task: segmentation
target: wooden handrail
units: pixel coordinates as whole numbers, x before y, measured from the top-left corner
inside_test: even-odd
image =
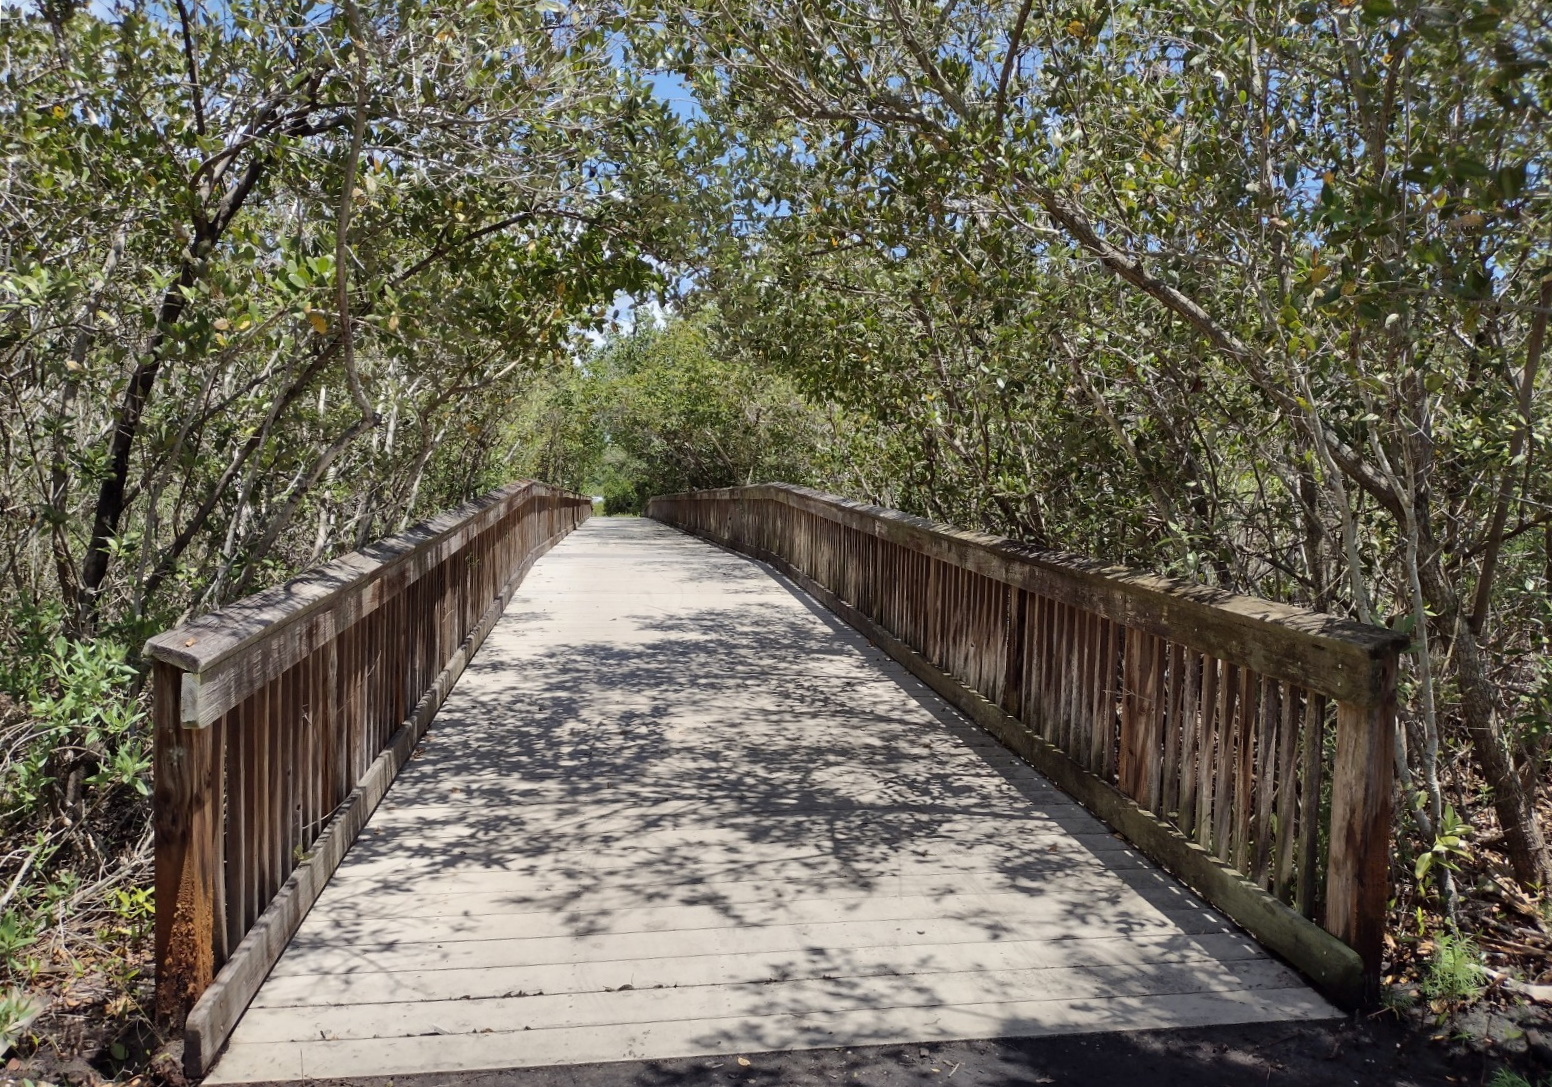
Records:
[[[305,914],[534,560],[591,514],[591,499],[537,482],[505,486],[451,512],[150,639],[144,650],[152,665],[155,760],[156,1007],[164,1022],[184,1024],[186,1071],[202,1075]]]
[[[781,483],[654,497],[647,515],[774,564],[1136,844],[1347,1005],[1364,1004],[1377,996],[1387,898],[1396,664],[1408,640],[1395,632],[1297,608],[1057,553]]]

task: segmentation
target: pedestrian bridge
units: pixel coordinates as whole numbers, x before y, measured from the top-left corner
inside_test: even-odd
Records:
[[[581,497],[525,483],[156,639],[158,1011],[184,1023],[186,1067],[216,1083],[373,1076],[892,1043],[1323,1018],[1372,994],[1383,917],[1394,635],[1321,616],[1044,553],[789,487],[747,488],[654,500],[649,518],[594,518]]]

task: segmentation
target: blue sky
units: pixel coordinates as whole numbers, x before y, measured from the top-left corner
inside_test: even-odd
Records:
[[[678,74],[667,72],[648,72],[646,76],[655,96],[668,104],[681,119],[689,119],[703,116],[689,87]]]
[[[647,72],[645,76],[652,89],[654,96],[667,103],[680,118],[689,120],[703,115],[689,87],[679,75],[669,72]],[[623,291],[617,293],[609,310],[609,318],[627,331],[635,327],[638,305],[642,314],[661,326],[671,308],[665,309],[655,298],[642,304],[633,296]],[[587,332],[588,339],[596,344],[604,339],[600,333]]]

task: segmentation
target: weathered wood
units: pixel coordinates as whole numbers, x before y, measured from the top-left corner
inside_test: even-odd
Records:
[[[1393,631],[1303,609],[1036,548],[1003,538],[958,530],[920,518],[786,484],[773,484],[657,497],[649,502],[647,514],[660,518],[677,503],[728,500],[775,502],[881,537],[949,564],[1092,611],[1122,624],[1178,641],[1260,674],[1288,680],[1342,701],[1371,705],[1383,698],[1384,662],[1408,643],[1406,637]]]
[[[1326,894],[1344,914],[1327,913],[1326,927],[1360,950],[1367,979],[1348,996],[1374,981],[1384,908],[1385,847],[1366,844],[1355,827],[1375,825],[1375,814],[1349,795],[1323,819],[1320,785],[1328,758],[1322,736],[1326,698],[1337,701],[1343,721],[1374,720],[1394,698],[1394,662],[1405,641],[1390,631],[1058,555],[781,484],[654,498],[648,514],[788,568],[848,607],[870,598],[865,564],[849,557],[854,536],[867,533],[921,562],[925,584],[917,611],[888,626],[874,620],[888,609],[853,609],[954,682],[1028,725],[1029,732],[1187,840],[1279,905],[1317,919],[1318,847],[1329,824],[1334,856],[1338,830],[1350,835],[1340,865],[1329,866]],[[1302,719],[1291,708],[1297,701],[1308,708]]]
[[[1297,748],[1299,735],[1294,714],[1295,692],[1285,683],[1280,693],[1280,713],[1277,758],[1276,812],[1277,830],[1273,861],[1274,870],[1272,892],[1282,901],[1292,901],[1295,832],[1297,816]]]
[[[1240,716],[1241,669],[1223,661],[1218,686],[1218,700],[1216,718],[1216,742],[1218,754],[1213,785],[1213,818],[1211,828],[1211,850],[1222,860],[1227,860],[1231,850],[1235,810],[1234,801],[1238,750],[1237,727]]]
[[[1198,754],[1196,792],[1196,809],[1194,820],[1196,842],[1206,848],[1211,846],[1215,771],[1220,766],[1217,728],[1218,712],[1218,694],[1223,664],[1211,655],[1203,655],[1200,712],[1198,722]]]
[[[516,509],[537,514],[536,496],[542,484],[514,484],[407,531],[148,640],[145,655],[176,665],[184,671],[182,705],[185,722],[203,726],[297,662],[307,658],[343,630],[373,614],[384,603],[424,577],[446,577],[442,567],[486,529]]]
[[[1247,670],[1242,674],[1236,721],[1236,779],[1234,785],[1234,817],[1232,829],[1232,846],[1229,861],[1236,870],[1249,873],[1251,823],[1256,775],[1254,737],[1257,722],[1260,677]]]
[[[1377,999],[1384,931],[1393,785],[1394,700],[1372,707],[1338,706],[1336,748],[1332,778],[1330,843],[1327,866],[1325,926],[1357,951],[1365,964],[1366,999]]]
[[[1010,596],[1010,612],[1008,632],[1004,656],[1004,680],[1001,703],[1005,709],[1016,714],[1021,704],[1024,686],[1024,654],[1028,593],[1020,589],[1012,589]]]
[[[1182,735],[1181,731],[1184,648],[1171,642],[1166,648],[1166,687],[1164,749],[1161,766],[1161,789],[1157,813],[1169,819],[1177,810],[1179,798]]]
[[[1269,680],[1262,682],[1256,739],[1257,774],[1255,783],[1256,795],[1254,856],[1251,874],[1255,882],[1264,887],[1268,886],[1273,841],[1272,820],[1277,773],[1278,683]]]
[[[204,1074],[301,922],[423,735],[435,714],[536,560],[558,541],[559,534],[542,542],[522,561],[410,714],[370,765],[358,784],[333,812],[326,825],[216,976],[208,981],[185,1021],[185,1072],[193,1077]],[[182,735],[199,736],[207,730],[181,729]]]
[[[592,524],[543,560],[438,716],[433,737],[396,783],[262,988],[208,1082],[379,1073],[393,1077],[463,1068],[493,1035],[506,1035],[518,1063],[583,1062],[623,1054],[615,1040],[630,1036],[637,1060],[700,1053],[731,1061],[730,1047],[851,1044],[859,1014],[876,1044],[924,1040],[921,1030],[948,1017],[969,1036],[1333,1016],[1300,980],[1087,813],[782,579],[655,524],[613,518]],[[855,552],[826,568],[839,579]]]
[[[1332,998],[1349,1006],[1359,1003],[1365,990],[1364,963],[1351,947],[1281,903],[1113,787],[1086,770],[1032,730],[966,686],[776,554],[767,552],[755,555],[778,569],[922,680],[949,702],[1153,859],[1254,935],[1259,941],[1295,965]]]
[[[225,927],[221,911],[222,853],[220,727],[192,731],[182,727],[177,703],[181,686],[176,669],[159,662],[153,666],[154,762],[153,816],[155,844],[156,936],[156,1005],[159,1016],[168,1022],[180,1021],[195,997],[208,985],[216,969],[217,932]]]
[[[1295,890],[1295,907],[1305,916],[1315,920],[1318,912],[1317,891],[1319,883],[1319,847],[1321,820],[1322,773],[1324,762],[1326,703],[1320,695],[1309,695],[1305,699],[1301,745],[1302,765],[1300,770],[1298,839],[1296,848],[1298,875]]]
[[[1180,787],[1175,824],[1187,838],[1192,837],[1196,821],[1196,803],[1199,760],[1203,757],[1201,742],[1202,728],[1201,723],[1202,707],[1201,703],[1202,659],[1200,654],[1182,647],[1180,658],[1183,671],[1180,730],[1182,746],[1178,772]]]
[[[271,962],[256,960],[248,936],[257,920],[294,908],[295,895],[276,897],[296,869],[314,863],[325,827],[342,826],[338,813],[376,769],[390,725],[433,712],[521,575],[541,552],[587,516],[590,501],[536,484],[504,488],[456,512],[152,640],[156,767],[157,1013],[170,1024],[188,1021],[190,1074],[200,1074],[241,1009],[242,978],[261,979]],[[498,543],[505,553],[505,571],[485,562]],[[220,977],[217,994],[203,1012],[197,1002]]]

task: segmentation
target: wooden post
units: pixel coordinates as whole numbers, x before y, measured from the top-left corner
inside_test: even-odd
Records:
[[[163,1024],[180,1027],[194,1003],[216,975],[217,927],[225,928],[219,884],[222,877],[222,721],[201,728],[185,726],[180,720],[181,670],[158,660],[153,669],[155,889],[156,911],[156,1015]]]
[[[1395,658],[1391,656],[1383,671],[1380,701],[1370,706],[1339,702],[1336,717],[1336,747],[1331,786],[1330,843],[1327,870],[1325,928],[1358,952],[1364,964],[1364,1002],[1377,1001],[1388,894],[1388,869],[1392,803],[1395,714]]]

